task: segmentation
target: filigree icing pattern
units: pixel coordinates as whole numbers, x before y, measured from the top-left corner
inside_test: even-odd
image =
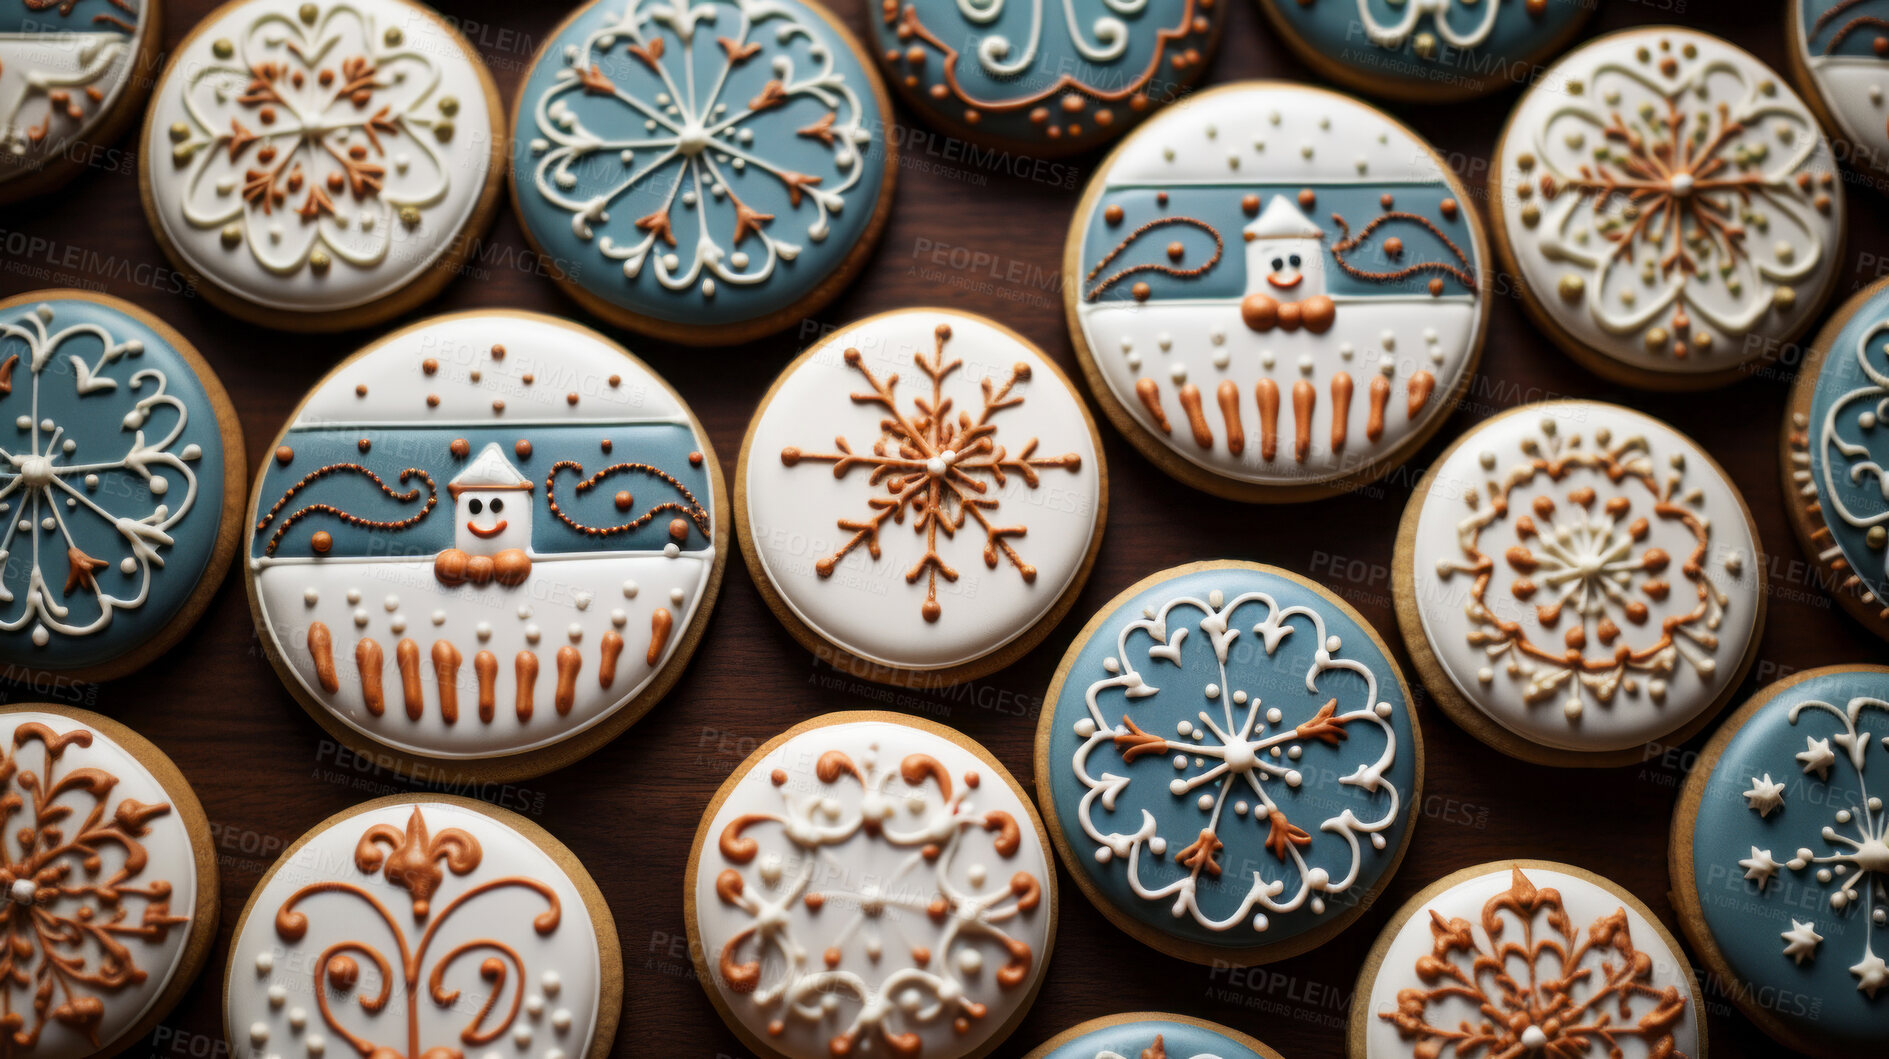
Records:
[[[0,907],[0,927],[7,941],[0,959],[0,1025],[9,1055],[33,1050],[48,1025],[55,1022],[100,1048],[99,1030],[114,995],[145,982],[153,968],[141,967],[132,941],[158,946],[190,917],[171,914],[172,882],[143,878],[148,859],[144,841],[153,820],[172,812],[171,806],[111,797],[119,777],[90,763],[62,769],[64,754],[91,746],[95,735],[82,727],[62,735],[37,722],[18,725],[0,767],[0,833],[0,885],[8,899]],[[100,853],[108,847],[119,851],[118,866],[107,875]],[[31,1006],[14,1010],[16,992],[31,989]],[[36,763],[29,758],[34,745],[43,752]]]
[[[77,0],[17,0],[25,10],[42,22],[37,32],[0,33],[0,149],[15,157],[42,154],[66,137],[76,135],[101,114],[122,81],[121,75],[142,21],[141,5],[133,0],[107,0],[104,11],[92,7],[74,16]]]
[[[962,1034],[987,1014],[987,1005],[973,1000],[973,981],[988,950],[1003,957],[990,978],[1004,991],[1027,988],[1038,953],[1007,928],[1040,915],[1045,883],[1032,870],[992,871],[1017,857],[1033,824],[1000,808],[979,812],[972,803],[981,778],[974,772],[957,776],[929,753],[897,753],[875,743],[857,759],[838,748],[820,753],[812,769],[817,788],[778,769],[772,775],[780,809],[745,813],[729,820],[709,852],[724,864],[714,883],[719,903],[752,917],[752,924],[720,942],[715,971],[732,1002],[766,1013],[775,1036],[792,1026],[817,1026],[834,1018],[831,1000],[842,999],[858,1006],[828,1042],[834,1056],[883,1045],[890,1055],[918,1055],[922,1027],[949,1022]],[[879,843],[903,854],[896,869],[850,893],[825,885],[856,877],[843,847],[856,842]],[[823,916],[847,916],[837,943],[816,956],[794,936],[792,912],[798,905]]]
[[[1557,888],[1535,886],[1519,866],[1512,869],[1511,886],[1486,901],[1477,924],[1427,908],[1433,949],[1411,969],[1422,986],[1399,989],[1396,1010],[1379,1012],[1422,1059],[1450,1056],[1478,1059],[1534,1054],[1561,1056],[1620,1053],[1624,1042],[1634,1041],[1642,1054],[1681,1059],[1675,1031],[1688,1016],[1689,998],[1678,986],[1656,984],[1655,954],[1637,948],[1624,906],[1583,926],[1572,921]],[[1475,1024],[1431,1009],[1452,1001],[1473,1003],[1482,1017]]]
[[[150,595],[154,572],[165,565],[164,552],[175,543],[171,532],[194,509],[198,482],[192,466],[203,454],[195,442],[177,446],[190,420],[184,400],[167,391],[169,381],[161,368],[136,366],[144,348],[141,341],[120,339],[99,323],[80,323],[54,329],[55,309],[44,303],[0,323],[0,343],[15,339],[27,348],[0,361],[0,415],[13,402],[15,439],[0,449],[0,515],[7,523],[0,535],[0,561],[7,571],[0,581],[0,630],[11,632],[30,627],[35,646],[47,647],[53,635],[86,636],[106,630],[117,611],[141,608]],[[131,400],[119,421],[125,445],[113,453],[79,452],[77,440],[66,436],[67,426],[41,413],[41,384],[64,386],[67,380],[105,422],[119,413],[111,398]],[[117,553],[108,558],[93,556],[82,547],[74,528],[92,521],[106,528]],[[101,586],[100,575],[113,568],[125,578],[135,578],[135,591],[128,594]],[[75,617],[67,600],[76,592],[88,593],[96,600],[96,615]],[[147,439],[145,428],[160,413],[176,416],[161,436]],[[103,348],[90,361],[64,347],[95,342]],[[148,504],[149,509],[118,515],[106,506]],[[12,395],[23,368],[28,394]],[[16,549],[27,549],[26,563],[9,561]],[[125,485],[124,489],[100,490],[107,481]],[[85,533],[86,540],[97,542],[101,534]],[[170,494],[181,483],[181,497]]]
[[[181,102],[189,120],[170,127],[172,164],[184,174],[176,210],[192,228],[217,230],[228,253],[243,250],[269,273],[326,272],[337,260],[364,269],[385,261],[397,237],[395,226],[414,230],[449,192],[454,168],[440,153],[454,138],[458,98],[438,92],[442,77],[437,41],[413,42],[399,24],[383,23],[362,7],[343,2],[323,6],[304,4],[294,13],[259,11],[232,37],[219,37],[210,44],[210,59],[181,85]]]
[[[1889,965],[1873,946],[1889,922],[1889,817],[1880,794],[1869,793],[1867,765],[1873,736],[1857,724],[1864,710],[1889,711],[1889,701],[1858,695],[1841,707],[1818,699],[1792,704],[1787,717],[1793,726],[1825,725],[1806,733],[1806,749],[1794,755],[1810,788],[1779,784],[1775,802],[1747,797],[1750,810],[1766,818],[1780,812],[1779,822],[1794,828],[1808,827],[1827,812],[1832,822],[1821,827],[1822,853],[1805,845],[1780,862],[1771,851],[1752,846],[1750,858],[1738,862],[1748,880],[1755,882],[1761,896],[1772,896],[1771,882],[1781,867],[1828,890],[1828,914],[1835,918],[1860,914],[1866,922],[1860,959],[1848,968],[1857,981],[1856,988],[1873,1000],[1889,983]],[[1801,964],[1818,958],[1822,937],[1816,930],[1816,918],[1804,923],[1792,917],[1792,929],[1781,934],[1783,956]],[[1832,782],[1842,762],[1854,774],[1854,786]],[[1793,913],[1802,906],[1795,896],[1790,899]],[[1802,813],[1811,813],[1813,818],[1797,822]],[[1760,778],[1753,776],[1753,788],[1760,787]],[[1884,749],[1889,752],[1889,737],[1883,738]]]
[[[1379,852],[1387,847],[1386,834],[1400,819],[1401,792],[1387,776],[1399,751],[1391,704],[1378,698],[1378,674],[1362,661],[1342,656],[1342,638],[1328,634],[1324,615],[1307,605],[1281,606],[1269,592],[1247,591],[1228,599],[1216,588],[1205,599],[1178,597],[1121,628],[1116,653],[1103,664],[1109,675],[1091,683],[1084,694],[1088,714],[1074,724],[1082,741],[1073,758],[1073,772],[1084,790],[1078,817],[1100,864],[1125,859],[1128,885],[1144,901],[1172,900],[1172,912],[1210,930],[1227,931],[1249,921],[1255,932],[1269,929],[1269,916],[1306,909],[1323,915],[1327,895],[1344,894],[1360,881],[1365,859],[1360,836]],[[1247,605],[1264,609],[1250,631],[1259,643],[1239,656],[1268,666],[1282,642],[1296,630],[1292,619],[1308,620],[1317,647],[1303,680],[1309,692],[1327,672],[1353,672],[1365,683],[1361,703],[1342,705],[1334,696],[1308,716],[1291,719],[1241,687],[1246,677],[1234,667],[1234,645],[1242,633],[1234,614]],[[1135,777],[1090,767],[1096,753],[1113,754],[1125,766],[1145,755],[1172,756],[1181,774],[1167,785],[1172,797],[1196,801],[1207,817],[1198,832],[1176,837],[1188,844],[1174,851],[1174,862],[1187,873],[1157,888],[1142,880],[1142,859],[1164,857],[1170,844],[1154,814],[1144,808],[1135,831],[1113,831],[1095,814],[1097,803],[1110,814]],[[1290,820],[1273,783],[1297,790],[1306,778],[1294,765],[1314,742],[1334,746],[1349,742],[1360,727],[1381,731],[1383,749],[1337,781],[1359,792],[1358,800],[1318,822],[1315,831],[1349,847],[1348,866],[1340,877],[1307,862],[1318,835]],[[1160,664],[1179,665],[1183,643],[1195,630],[1212,645],[1219,677],[1205,689],[1207,702],[1219,704],[1220,715],[1199,711],[1199,728],[1184,720],[1175,739],[1137,725],[1132,714],[1148,710],[1139,703],[1161,693],[1138,664],[1130,642],[1144,637],[1148,673],[1158,680]],[[1219,878],[1229,812],[1245,817],[1248,796],[1254,800],[1250,818],[1266,826],[1265,851],[1291,878],[1268,879],[1258,869],[1237,909],[1216,919],[1197,900],[1202,877]],[[1127,710],[1117,723],[1109,717],[1117,688]]]
[[[866,172],[862,157],[874,138],[857,88],[836,70],[828,34],[815,28],[817,18],[778,0],[629,0],[620,16],[565,51],[555,84],[534,102],[533,185],[540,197],[569,214],[573,234],[622,267],[624,278],[634,282],[647,265],[662,288],[714,297],[719,284],[761,285],[811,244],[824,241]],[[659,206],[635,220],[636,236],[625,243],[594,231],[625,196],[649,187],[661,190]],[[747,100],[724,98],[736,71],[765,62],[773,76]],[[822,147],[820,172],[804,172],[778,161],[776,152],[787,142]],[[765,213],[740,197],[748,186],[766,187],[770,198],[783,197],[790,212]],[[618,112],[608,122],[573,104],[608,103]],[[612,170],[600,191],[589,178],[600,166]],[[697,40],[713,33],[713,53]],[[635,124],[641,134],[614,131]]]
[[[1889,584],[1889,474],[1885,473],[1882,441],[1889,410],[1889,323],[1865,330],[1852,352],[1865,383],[1836,397],[1815,429],[1816,447],[1814,460],[1810,448],[1811,423],[1801,412],[1794,421],[1791,442],[1793,473],[1801,497],[1818,521],[1834,520],[1862,534],[1865,552],[1851,555],[1824,527],[1812,535],[1819,559],[1840,577],[1840,590],[1854,593],[1877,610],[1878,616],[1889,620],[1889,606],[1871,586]]]
[[[1605,335],[1639,338],[1650,356],[1685,359],[1732,347],[1727,343],[1774,317],[1789,318],[1824,264],[1834,204],[1834,173],[1812,171],[1823,138],[1813,117],[1767,70],[1686,40],[1661,37],[1633,49],[1630,58],[1601,57],[1524,130],[1515,160],[1519,218],[1545,260],[1571,266],[1543,297],[1579,310]]]
[[[938,579],[955,582],[960,574],[940,552],[940,534],[953,541],[968,519],[983,533],[982,560],[992,570],[1005,560],[1025,583],[1034,583],[1037,572],[1011,542],[1027,535],[1027,526],[994,524],[1001,500],[996,494],[1008,486],[1012,474],[1031,490],[1039,487],[1041,470],[1061,469],[1078,474],[1082,461],[1080,455],[1036,456],[1037,438],[1029,438],[1013,455],[999,440],[998,414],[1026,403],[1018,385],[1030,381],[1033,368],[1019,360],[1001,382],[987,377],[979,382],[981,398],[975,417],[966,409],[953,418],[955,399],[947,393],[947,382],[964,365],[961,358],[944,359],[952,328],[942,324],[935,329],[935,350],[914,354],[913,361],[930,382],[930,395],[914,397],[911,412],[902,411],[896,393],[898,375],[876,376],[855,347],[844,350],[844,361],[863,377],[870,390],[851,394],[853,402],[877,405],[884,411],[880,434],[865,451],[856,451],[844,437],[835,438],[835,453],[816,453],[789,446],[780,453],[783,464],[792,468],[804,462],[831,464],[837,479],[858,468],[867,470],[866,516],[838,519],[838,528],[852,536],[814,566],[820,577],[829,577],[844,557],[862,544],[875,561],[880,555],[879,534],[888,520],[902,524],[909,513],[914,531],[926,537],[926,555],[903,575],[909,584],[926,579],[926,597],[920,611],[928,622],[939,618]]]
[[[1715,562],[1735,576],[1745,561],[1738,549],[1714,556],[1711,524],[1704,514],[1703,487],[1688,484],[1688,461],[1683,453],[1667,453],[1664,469],[1644,434],[1617,437],[1610,429],[1564,432],[1552,417],[1542,417],[1536,434],[1522,438],[1520,461],[1503,467],[1494,451],[1481,455],[1486,481],[1462,494],[1471,513],[1456,525],[1460,555],[1439,558],[1436,572],[1444,582],[1459,574],[1473,579],[1465,607],[1471,623],[1467,641],[1487,655],[1476,679],[1486,687],[1501,673],[1520,682],[1522,701],[1532,705],[1560,696],[1568,723],[1577,724],[1591,701],[1610,706],[1622,694],[1665,702],[1670,677],[1682,660],[1707,680],[1716,672],[1721,627],[1730,598],[1708,568]]]

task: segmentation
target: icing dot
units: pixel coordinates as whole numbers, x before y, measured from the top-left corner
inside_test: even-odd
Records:
[[[541,630],[534,622],[525,627],[524,635],[528,643],[535,644],[539,642],[541,638]]]
[[[620,628],[624,626],[627,622],[627,615],[622,609],[613,609],[610,615],[610,619],[613,625]]]
[[[391,594],[386,596],[383,602],[383,606],[387,611],[392,612],[398,609],[399,601],[397,596]]]
[[[673,604],[681,604],[687,596],[682,588],[678,587],[672,589],[670,593],[670,599]]]
[[[958,962],[961,970],[968,975],[975,975],[981,970],[983,959],[981,953],[974,949],[966,948],[960,953]]]
[[[255,970],[260,975],[267,975],[273,970],[274,962],[272,954],[268,952],[259,953],[255,960]]]
[[[305,590],[304,595],[305,604],[312,607],[318,603],[319,599],[319,593],[315,588],[311,587]]]
[[[287,989],[280,985],[272,985],[267,992],[268,1005],[272,1008],[280,1008],[286,1003],[287,995]]]
[[[475,628],[475,633],[478,639],[483,642],[489,640],[492,634],[492,628],[490,624],[485,622],[479,622]]]
[[[581,641],[583,634],[583,630],[581,625],[577,623],[571,623],[567,630],[567,634],[572,643],[577,643]]]
[[[252,1024],[249,1030],[249,1036],[253,1044],[260,1046],[267,1042],[270,1035],[268,1025],[259,1021]]]
[[[430,619],[433,625],[438,626],[445,624],[447,616],[443,610],[434,610],[430,616]]]
[[[556,996],[561,987],[561,979],[556,971],[548,970],[541,977],[541,987],[544,993],[551,996]]]
[[[551,1020],[554,1029],[560,1033],[568,1031],[572,1025],[573,1017],[569,1010],[560,1008],[553,1012]]]
[[[366,627],[370,620],[370,616],[367,610],[363,608],[357,608],[353,614],[353,620],[357,627]]]
[[[622,593],[627,598],[634,599],[637,595],[639,591],[639,587],[636,581],[632,580],[626,580],[622,586]]]

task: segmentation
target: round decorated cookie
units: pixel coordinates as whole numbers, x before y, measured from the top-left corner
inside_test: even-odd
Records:
[[[1352,89],[1393,99],[1438,102],[1461,100],[1532,82],[1542,62],[1568,43],[1596,4],[1592,0],[1258,0],[1270,23],[1302,61],[1320,74]]]
[[[45,289],[0,301],[0,449],[7,458],[0,471],[0,664],[90,681],[120,677],[168,651],[187,635],[219,585],[237,546],[245,470],[244,448],[238,420],[215,373],[184,338],[161,321],[128,302],[86,291]]]
[[[1792,388],[1782,444],[1785,507],[1801,544],[1822,572],[1819,580],[1849,612],[1878,635],[1889,640],[1889,476],[1889,423],[1882,422],[1889,404],[1889,280],[1860,292],[1836,312],[1808,349]]]
[[[719,467],[704,431],[678,395],[643,363],[594,331],[550,317],[494,310],[437,317],[395,332],[344,361],[302,400],[257,478],[246,550],[249,597],[269,655],[289,689],[317,721],[345,742],[411,770],[416,762],[452,762],[487,778],[536,775],[590,753],[648,711],[680,677],[712,608],[727,548],[726,501]]]
[[[1292,956],[1324,943],[1361,915],[1397,868],[1414,827],[1423,773],[1421,741],[1402,674],[1372,627],[1332,592],[1286,571],[1245,561],[1198,562],[1153,574],[1117,596],[1077,635],[1051,683],[1034,744],[1037,792],[1064,863],[1089,899],[1118,927],[1168,954],[1205,964],[1256,964]]]
[[[800,320],[829,303],[864,265],[891,206],[895,173],[891,103],[862,48],[822,5],[806,0],[595,0],[574,13],[547,39],[520,88],[513,113],[512,193],[527,236],[556,269],[562,287],[587,309],[621,326],[677,342],[712,346],[758,338]]]
[[[0,803],[8,836],[0,863],[0,915],[8,940],[0,965],[0,994],[10,1051],[43,1059],[87,1059],[114,1056],[147,1035],[191,987],[215,939],[219,905],[217,861],[207,818],[187,781],[162,751],[125,726],[83,710],[33,703],[0,707]]]
[[[571,852],[537,824],[470,798],[399,794],[336,813],[296,841],[257,884],[236,927],[224,982],[225,1033],[234,1053],[312,1059],[350,1053],[362,1056],[534,1056],[546,1059],[600,1059],[610,1051],[622,998],[622,968],[615,923],[596,884]]]
[[[1135,1012],[1092,1019],[1070,1028],[1027,1054],[1024,1059],[1281,1059],[1278,1052],[1236,1029],[1183,1015],[1152,1012]]]
[[[1675,811],[1669,853],[1673,892],[1683,931],[1706,965],[1721,978],[1738,986],[1726,992],[1747,1018],[1776,1040],[1802,1052],[1838,1058],[1877,1053],[1889,1034],[1889,855],[1884,848],[1889,825],[1882,798],[1889,769],[1889,666],[1847,664],[1803,671],[1761,689],[1719,728],[1691,772]]]
[[[1889,55],[1889,5],[1876,0],[1791,0],[1786,17],[1791,72],[1849,165],[1879,178],[1889,175],[1889,103],[1883,95],[1889,86],[1884,58]]]
[[[801,723],[762,745],[721,787],[705,813],[690,854],[684,912],[698,976],[715,1008],[748,1048],[769,1059],[820,1059],[854,1053],[970,1059],[989,1055],[1023,1018],[1041,985],[1051,953],[1057,914],[1055,873],[1037,812],[1006,768],[986,750],[950,728],[898,714],[862,711],[830,714]]]
[[[1108,157],[1082,197],[1066,246],[1064,295],[1070,328],[1091,388],[1114,424],[1148,457],[1186,483],[1221,496],[1252,501],[1309,499],[1344,491],[1385,473],[1438,428],[1475,370],[1486,329],[1485,250],[1481,226],[1457,179],[1429,146],[1392,118],[1360,102],[1325,90],[1280,82],[1240,82],[1199,92],[1150,119]]]
[[[1229,0],[1159,0],[1130,3],[1063,0],[1057,5],[1010,3],[961,4],[953,0],[880,0],[873,28],[886,76],[911,106],[936,125],[969,140],[1012,147],[1035,156],[1067,154],[1113,140],[1156,107],[1184,93],[1201,75],[1217,42]]]
[[[1844,199],[1833,153],[1811,112],[1775,72],[1747,52],[1717,37],[1674,26],[1626,30],[1599,37],[1568,54],[1534,82],[1514,111],[1499,146],[1489,196],[1504,267],[1518,276],[1526,308],[1552,339],[1591,371],[1627,385],[1666,389],[1694,389],[1733,382],[1807,330],[1835,283],[1843,238]]]
[[[0,6],[0,203],[12,202],[62,185],[105,152],[137,114],[148,86],[148,70],[157,57],[162,20],[160,0],[20,0]]]
[[[1698,444],[1659,420],[1629,408],[1589,401],[1560,401],[1524,406],[1483,421],[1452,445],[1421,480],[1403,515],[1393,561],[1399,625],[1424,685],[1455,722],[1498,751],[1542,765],[1613,766],[1640,761],[1649,742],[1677,744],[1701,729],[1730,700],[1758,648],[1765,614],[1767,576],[1755,525],[1735,485]]]
[[[144,133],[140,174],[145,211],[165,252],[219,308],[255,323],[291,330],[339,330],[381,321],[427,301],[451,280],[492,214],[499,192],[504,147],[503,122],[492,78],[469,43],[429,8],[407,0],[231,0],[198,24],[177,48],[156,87]]]
[[[1348,1042],[1350,1059],[1425,1059],[1438,1056],[1611,1056],[1617,1059],[1699,1059],[1706,1054],[1706,1024],[1692,969],[1675,939],[1646,906],[1623,886],[1578,867],[1546,861],[1506,860],[1462,869],[1426,887],[1393,915],[1366,959],[1351,1007]]]
[[[833,332],[794,361],[765,396],[747,435],[737,471],[737,512],[742,548],[764,598],[798,640],[825,661],[887,683],[956,683],[1008,665],[1041,640],[1068,609],[1088,575],[1101,539],[1107,500],[1107,477],[1098,436],[1082,401],[1056,364],[1022,336],[985,317],[944,309],[903,309],[864,319]]]

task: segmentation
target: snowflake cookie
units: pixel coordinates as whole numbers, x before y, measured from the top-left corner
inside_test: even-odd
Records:
[[[1534,81],[1513,112],[1492,173],[1490,198],[1500,248],[1531,309],[1550,337],[1591,370],[1630,385],[1693,389],[1736,381],[1807,329],[1836,281],[1845,209],[1835,158],[1811,111],[1771,69],[1737,46],[1704,33],[1669,27],[1615,32],[1577,48]]]
[[[759,337],[802,319],[830,301],[865,262],[888,213],[894,180],[891,108],[876,74],[852,36],[818,3],[799,0],[592,0],[548,37],[519,90],[514,112],[513,200],[528,237],[554,265],[565,288],[589,310],[634,330],[693,345],[722,344]]]
[[[1070,1028],[1026,1054],[1025,1059],[1279,1059],[1279,1053],[1236,1029],[1188,1016],[1154,1012],[1136,1012],[1092,1019]]]
[[[221,309],[267,327],[334,331],[380,321],[423,302],[452,278],[497,204],[504,140],[494,83],[474,49],[431,9],[406,0],[239,0],[217,10],[180,43],[155,90],[140,161],[146,213],[168,255]]]
[[[246,554],[252,606],[279,674],[315,719],[351,745],[411,763],[457,761],[484,777],[540,774],[594,750],[646,712],[680,676],[713,604],[726,551],[725,501],[718,463],[702,429],[681,399],[641,362],[596,332],[546,316],[497,310],[436,317],[387,336],[347,360],[315,387],[277,438],[253,499]]]
[[[686,925],[700,980],[718,1011],[747,1046],[768,1059],[814,1059],[853,1054],[963,1059],[988,1055],[1026,1014],[1046,971],[1057,916],[1055,875],[1038,815],[1006,769],[986,750],[949,728],[888,713],[833,713],[796,726],[762,746],[723,784],[697,831],[688,866]]]
[[[1783,1044],[1820,1055],[1862,1055],[1889,1038],[1889,820],[1889,666],[1849,665],[1807,670],[1761,689],[1716,732],[1690,775],[1675,812],[1670,845],[1674,895],[1688,939],[1718,976],[1741,985],[1729,995],[1755,1024]]]
[[[1358,984],[1350,1022],[1350,1059],[1431,1059],[1443,1055],[1471,1059],[1530,1056],[1611,1056],[1617,1059],[1697,1059],[1705,1052],[1706,1030],[1691,968],[1676,942],[1648,908],[1621,886],[1577,867],[1540,861],[1503,861],[1459,870],[1424,889],[1393,916],[1374,947]]]
[[[986,318],[947,309],[904,309],[865,319],[835,331],[792,363],[764,399],[747,436],[737,474],[741,543],[766,599],[799,640],[830,663],[855,665],[863,677],[899,683],[960,681],[1009,663],[1046,635],[1081,588],[1099,544],[1106,503],[1106,477],[1099,440],[1082,402],[1056,364],[1023,337]]]
[[[224,983],[225,1033],[235,1056],[312,1059],[349,1054],[367,1058],[501,1056],[511,1059],[600,1059],[610,1049],[622,997],[621,963],[615,924],[595,884],[568,848],[524,818],[470,799],[442,796],[391,796],[331,816],[291,846],[259,883],[235,929]]]
[[[1790,66],[1795,79],[1853,167],[1874,174],[1878,180],[1889,175],[1889,101],[1884,98],[1889,85],[1889,0],[1791,0],[1786,13]]]
[[[0,1019],[9,1055],[26,1059],[76,1059],[116,1053],[151,1031],[188,990],[210,950],[218,912],[218,877],[208,821],[187,782],[163,753],[132,731],[97,715],[58,706],[30,704],[0,708],[0,909],[7,945],[0,959]]]
[[[1404,515],[1394,564],[1400,626],[1424,682],[1452,718],[1485,742],[1513,756],[1545,764],[1625,764],[1638,760],[1647,742],[1684,740],[1708,721],[1734,692],[1758,644],[1763,625],[1766,575],[1755,526],[1735,485],[1699,445],[1662,422],[1632,409],[1595,402],[1561,401],[1525,406],[1486,420],[1455,442],[1419,484]]]
[[[161,655],[188,634],[234,555],[234,528],[244,491],[245,467],[241,435],[227,397],[210,367],[176,331],[129,303],[88,292],[50,289],[0,301],[0,507],[0,663],[101,681],[122,675]]]
[[[1527,83],[1539,72],[1539,64],[1571,40],[1596,4],[1593,0],[1258,0],[1272,25],[1300,59],[1315,71],[1357,91],[1393,99],[1441,102],[1460,100]]]
[[[1819,582],[1853,615],[1878,635],[1889,640],[1889,471],[1889,314],[1889,282],[1873,284],[1841,307],[1811,345],[1793,383],[1784,431],[1783,469],[1785,505],[1798,538],[1819,569]]]
[[[1115,0],[1058,0],[1050,4],[1010,0],[963,4],[951,0],[878,0],[869,18],[887,77],[912,107],[943,128],[972,141],[1009,145],[1035,157],[1082,151],[1117,137],[1158,106],[1182,94],[1201,76],[1218,40],[1229,0],[1159,0],[1125,3]]]
[[[1198,92],[1154,116],[1108,156],[1077,207],[1066,247],[1064,297],[1082,367],[1109,418],[1143,453],[1195,488],[1241,500],[1298,500],[1339,493],[1387,472],[1441,425],[1480,358],[1488,307],[1483,288],[1488,260],[1481,227],[1460,183],[1428,145],[1384,113],[1335,92],[1281,82],[1243,82]]]
[[[159,0],[9,0],[0,6],[0,204],[49,190],[77,174],[88,160],[104,156],[110,142],[136,114],[148,85],[147,71],[158,55],[161,17]]]
[[[1410,838],[1422,776],[1422,750],[1403,676],[1371,626],[1327,589],[1275,568],[1225,560],[1197,563],[1157,573],[1116,596],[1076,637],[1051,684],[1035,741],[1038,795],[1065,863],[1091,901],[1118,926],[1164,952],[1200,963],[1260,963],[1298,954],[1333,936],[1361,914],[1394,871]]]

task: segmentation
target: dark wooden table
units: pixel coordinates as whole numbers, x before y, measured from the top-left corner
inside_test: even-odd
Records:
[[[1420,472],[1460,430],[1498,408],[1561,395],[1623,400],[1673,421],[1728,466],[1758,519],[1773,589],[1765,638],[1746,691],[1803,667],[1881,659],[1889,652],[1821,594],[1781,509],[1775,442],[1795,352],[1741,385],[1696,397],[1624,393],[1584,372],[1533,332],[1513,298],[1496,303],[1481,378],[1439,438],[1379,487],[1322,503],[1261,509],[1218,500],[1171,482],[1102,422],[1114,502],[1096,570],[1068,619],[1026,660],[950,693],[911,693],[859,682],[816,663],[767,612],[737,554],[693,665],[664,703],[610,746],[571,769],[511,786],[459,790],[529,814],[570,845],[595,876],[616,915],[628,977],[617,1055],[744,1056],[695,982],[681,913],[686,849],[711,792],[756,745],[796,721],[837,708],[906,710],[956,727],[990,748],[1029,787],[1032,741],[1046,683],[1074,633],[1096,608],[1146,573],[1195,558],[1237,557],[1277,564],[1332,585],[1395,643],[1390,564],[1395,523]],[[1671,925],[1665,850],[1670,811],[1701,738],[1629,768],[1599,772],[1531,767],[1489,752],[1431,709],[1422,714],[1428,766],[1422,818],[1408,856],[1379,905],[1322,950],[1260,969],[1206,968],[1158,955],[1107,924],[1063,873],[1060,934],[1040,999],[1001,1054],[1019,1054],[1075,1022],[1124,1009],[1167,1009],[1236,1025],[1292,1056],[1339,1055],[1359,963],[1391,911],[1432,879],[1504,855],[1568,860],[1611,877],[1641,896]],[[362,799],[415,789],[339,747],[288,697],[259,651],[239,574],[233,570],[202,622],[181,647],[139,675],[99,687],[0,687],[7,701],[56,699],[118,716],[163,747],[193,781],[211,819],[221,857],[223,924],[203,979],[152,1038],[126,1055],[222,1059],[221,978],[234,918],[273,857],[315,822]],[[1071,209],[1098,156],[1042,164],[977,150],[913,123],[901,108],[901,186],[882,244],[859,283],[816,319],[750,347],[693,351],[614,332],[673,382],[707,426],[728,475],[752,409],[778,370],[820,329],[873,312],[920,303],[991,314],[1036,341],[1079,378],[1064,325],[1059,264]],[[307,387],[371,332],[299,337],[241,324],[190,294],[162,256],[140,209],[130,135],[118,159],[41,201],[0,211],[0,297],[45,286],[88,286],[132,300],[170,321],[216,365],[240,412],[253,465]],[[558,313],[597,327],[541,273],[506,208],[464,275],[417,315],[503,305]],[[443,3],[490,63],[506,102],[565,4],[459,0]],[[1674,19],[1728,36],[1783,70],[1782,4],[1604,3],[1589,31]],[[1390,108],[1441,148],[1479,199],[1496,137],[1516,89],[1473,104]],[[1266,32],[1252,0],[1231,0],[1227,30],[1207,80],[1307,75]],[[1889,198],[1854,180],[1841,298],[1889,270]],[[1711,1044],[1718,1057],[1776,1053],[1706,978]],[[215,0],[167,0],[165,45],[174,45]],[[866,0],[834,0],[854,32],[866,36]]]

